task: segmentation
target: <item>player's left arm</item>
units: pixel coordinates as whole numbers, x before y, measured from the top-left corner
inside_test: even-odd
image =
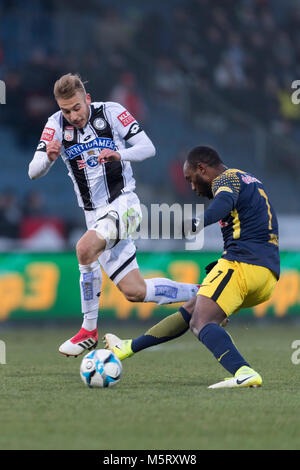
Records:
[[[155,155],[156,150],[152,142],[140,125],[130,113],[124,107],[117,103],[110,103],[110,114],[112,121],[112,125],[119,135],[121,139],[123,139],[130,144],[129,148],[121,149],[117,151],[106,149],[102,150],[99,156],[99,161],[102,163],[106,161],[121,160],[135,162],[142,161]]]

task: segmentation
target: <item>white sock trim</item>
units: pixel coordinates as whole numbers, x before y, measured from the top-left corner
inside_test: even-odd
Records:
[[[79,271],[82,273],[86,273],[91,272],[100,268],[100,264],[99,264],[98,260],[97,260],[92,263],[87,265],[83,265],[79,264]]]
[[[84,319],[82,324],[82,328],[86,329],[88,331],[92,331],[96,329],[97,327],[98,312],[89,312],[86,314],[84,314]]]

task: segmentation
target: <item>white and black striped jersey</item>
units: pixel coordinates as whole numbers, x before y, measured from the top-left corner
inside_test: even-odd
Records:
[[[45,175],[54,162],[50,162],[47,156],[46,148],[47,143],[53,140],[58,140],[62,143],[61,156],[68,169],[68,174],[73,182],[79,205],[86,210],[93,210],[98,207],[105,205],[111,202],[121,194],[136,189],[130,161],[140,161],[155,155],[155,149],[151,141],[135,119],[122,105],[112,102],[95,102],[90,105],[90,115],[86,126],[82,129],[71,126],[60,111],[50,116],[44,129],[34,157],[29,166],[29,177],[34,179]],[[117,150],[121,156],[121,160],[99,164],[97,158],[101,150],[106,148]],[[132,146],[127,148],[126,141]]]

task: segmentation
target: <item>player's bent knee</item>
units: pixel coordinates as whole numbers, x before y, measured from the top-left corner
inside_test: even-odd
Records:
[[[89,264],[94,261],[94,255],[92,251],[88,245],[86,244],[84,240],[79,240],[76,246],[76,253],[79,263],[80,264],[85,265]]]
[[[76,253],[79,263],[79,264],[86,265],[94,262],[105,248],[105,240],[98,236],[98,234],[94,231],[89,230],[89,231],[85,233],[77,243],[76,246]]]
[[[83,244],[81,240],[79,240],[76,245],[76,253],[78,260],[81,264],[85,264],[81,261],[85,258],[86,254],[85,245]]]

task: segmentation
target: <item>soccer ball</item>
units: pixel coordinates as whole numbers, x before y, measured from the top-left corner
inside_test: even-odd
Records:
[[[122,363],[113,352],[105,349],[97,349],[85,355],[81,362],[80,371],[80,375],[84,383],[91,388],[103,388],[110,387],[118,383],[121,377],[122,371]]]

